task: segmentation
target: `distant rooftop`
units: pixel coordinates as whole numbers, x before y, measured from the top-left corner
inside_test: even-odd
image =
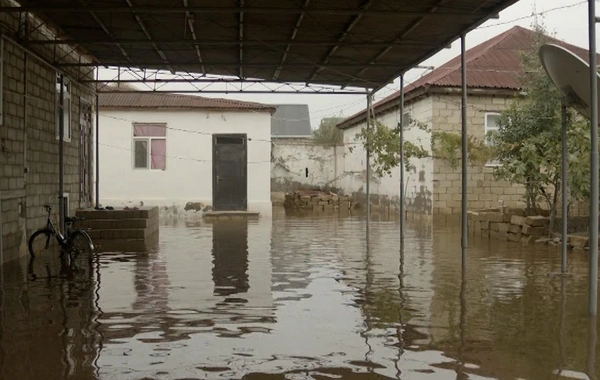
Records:
[[[312,137],[312,130],[310,120],[309,107],[305,104],[283,104],[281,105],[272,105],[277,108],[271,119],[271,135],[274,137]]]
[[[99,94],[99,104],[100,108],[124,109],[200,109],[219,110],[240,111],[244,110],[253,111],[267,111],[274,112],[275,106],[258,103],[235,100],[216,98],[210,98],[192,95],[187,95],[164,93],[140,92],[134,93],[124,92],[130,90],[135,90],[136,88],[127,84],[118,86],[105,86]]]

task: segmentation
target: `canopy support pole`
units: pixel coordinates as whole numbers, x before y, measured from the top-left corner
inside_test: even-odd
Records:
[[[462,94],[461,111],[462,117],[461,136],[462,154],[461,158],[462,162],[462,167],[461,178],[462,184],[461,189],[462,193],[461,208],[461,260],[463,273],[466,271],[466,252],[468,244],[468,234],[467,213],[468,199],[467,194],[468,182],[467,173],[468,169],[467,165],[468,161],[467,138],[467,81],[466,58],[466,34],[461,34],[461,74]]]

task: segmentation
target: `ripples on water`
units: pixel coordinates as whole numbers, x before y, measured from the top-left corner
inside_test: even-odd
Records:
[[[64,271],[56,258],[42,258],[29,269],[26,259],[4,265],[0,298],[2,308],[0,328],[0,377],[4,379],[207,379],[211,378],[282,379],[455,379],[522,379],[585,378],[586,371],[600,377],[588,339],[590,324],[587,315],[587,256],[583,253],[570,254],[571,279],[563,281],[550,275],[561,270],[557,248],[536,247],[474,238],[470,241],[467,282],[460,280],[460,238],[458,228],[411,222],[407,232],[404,259],[400,260],[398,222],[372,221],[367,244],[365,221],[359,218],[295,217],[277,214],[270,220],[213,223],[196,226],[174,225],[161,227],[161,245],[154,251],[141,254],[103,253],[89,275]]]

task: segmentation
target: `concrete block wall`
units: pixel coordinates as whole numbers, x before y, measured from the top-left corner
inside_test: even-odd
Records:
[[[338,167],[338,150],[344,150],[340,147],[316,145],[312,139],[274,139],[271,154],[271,191],[286,192],[304,189],[338,187],[336,172]]]
[[[42,206],[46,203],[53,204],[56,216],[58,212],[58,160],[58,141],[56,137],[56,71],[31,54],[27,54],[19,45],[8,40],[3,40],[2,102],[3,108],[3,118],[0,130],[0,191],[2,214],[2,261],[6,262],[26,253],[26,242],[32,231],[45,225],[45,214]],[[65,193],[69,194],[69,206],[71,214],[79,205],[79,167],[80,163],[79,124],[79,98],[87,98],[90,102],[93,97],[72,82],[71,89],[71,116],[72,136],[70,142],[65,142]],[[19,25],[14,15],[2,14],[0,18],[0,32],[9,37],[15,37]],[[65,47],[59,45],[56,51],[49,49],[36,51],[39,56],[49,61],[54,55],[61,56],[68,62],[78,58],[72,54],[68,55]],[[31,38],[48,38],[47,30],[40,27]],[[68,77],[75,79],[82,77],[89,73],[82,71],[66,73]],[[3,6],[10,5],[9,1],[0,1]]]
[[[469,165],[468,170],[468,209],[474,210],[498,207],[500,200],[504,201],[504,207],[522,207],[525,187],[494,179],[493,167],[484,165]],[[434,214],[456,214],[461,212],[461,170],[460,165],[456,168],[452,168],[446,160],[435,158],[433,168],[433,192]],[[499,113],[509,105],[513,98],[505,96],[477,95],[469,95],[467,113],[469,134],[480,139],[485,138],[485,114],[489,112]],[[460,133],[461,129],[461,94],[435,94],[433,104],[433,125],[435,130]]]
[[[336,176],[344,193],[353,195],[358,202],[363,202],[366,185],[366,175],[365,171],[366,153],[362,145],[357,141],[355,136],[367,125],[363,122],[344,130],[344,160],[343,171]],[[411,169],[404,171],[407,211],[420,214],[431,214],[433,205],[432,201],[433,187],[433,158],[424,158],[422,159],[410,159]],[[399,169],[395,167],[390,175],[386,175],[380,178],[374,176],[371,180],[372,203],[375,208],[379,207],[390,208],[390,212],[395,213],[399,204],[400,182],[400,174]],[[405,109],[413,119],[430,126],[432,122],[432,97],[425,97],[412,102],[407,102]],[[413,125],[405,128],[404,135],[405,141],[410,142],[427,150],[431,150],[431,134]],[[376,114],[377,120],[388,127],[393,128],[397,126],[399,121],[399,108],[394,108],[384,113]]]

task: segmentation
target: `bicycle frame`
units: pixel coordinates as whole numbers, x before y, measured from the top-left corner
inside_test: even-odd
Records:
[[[63,235],[63,233],[62,232],[57,230],[52,222],[51,217],[51,210],[48,211],[47,223],[46,228],[50,229],[54,235],[61,246],[62,247],[64,247],[67,243],[67,234]]]

